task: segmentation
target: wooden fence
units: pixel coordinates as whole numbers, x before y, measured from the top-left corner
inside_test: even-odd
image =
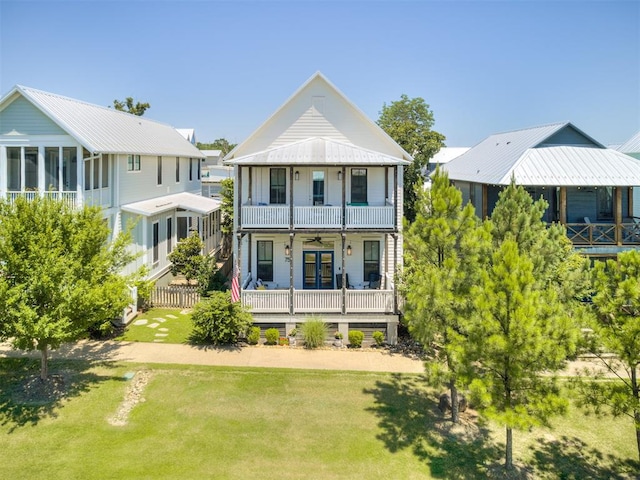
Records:
[[[156,286],[151,295],[150,303],[154,307],[179,308],[190,308],[200,301],[200,295],[196,286],[168,286],[164,287]]]

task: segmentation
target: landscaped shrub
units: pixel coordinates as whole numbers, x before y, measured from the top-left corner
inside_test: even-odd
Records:
[[[250,345],[255,345],[259,343],[260,339],[261,330],[260,327],[254,326],[250,328],[249,333],[247,336],[247,340]]]
[[[324,321],[318,318],[311,318],[302,324],[302,333],[306,348],[317,348],[323,345],[327,335],[328,328]]]
[[[353,348],[360,348],[364,339],[364,334],[362,331],[356,330],[350,330],[348,335],[350,346]]]
[[[252,315],[238,302],[232,304],[229,292],[213,292],[211,296],[196,304],[192,316],[193,328],[192,341],[217,344],[224,344],[235,343],[240,335],[244,335],[253,322]]]
[[[382,345],[384,342],[384,336],[383,332],[379,331],[374,331],[372,335],[373,338],[377,346],[382,346]]]
[[[266,344],[271,345],[275,345],[278,343],[279,337],[279,332],[277,328],[270,328],[265,331]]]

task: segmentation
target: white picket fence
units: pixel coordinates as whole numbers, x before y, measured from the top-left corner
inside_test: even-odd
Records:
[[[191,308],[200,301],[200,295],[196,286],[156,286],[151,295],[150,303],[154,307],[177,308]]]

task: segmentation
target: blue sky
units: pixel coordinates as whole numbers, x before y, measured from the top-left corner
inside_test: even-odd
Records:
[[[622,143],[640,129],[640,1],[366,1],[233,1],[0,1],[0,90],[4,95],[16,83],[107,106],[128,96],[152,104],[145,116],[181,128],[193,127],[200,142],[225,137],[232,142],[241,142],[318,69],[371,118],[376,121],[383,104],[399,99],[401,94],[424,98],[435,114],[435,129],[447,136],[447,146],[473,146],[491,133],[568,120],[604,144]]]

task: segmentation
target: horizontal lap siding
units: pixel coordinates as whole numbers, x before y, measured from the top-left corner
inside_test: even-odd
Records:
[[[1,128],[0,135],[5,135],[15,131],[22,135],[65,135],[66,132],[23,97],[19,97],[9,105],[0,113],[2,120],[0,123]]]

